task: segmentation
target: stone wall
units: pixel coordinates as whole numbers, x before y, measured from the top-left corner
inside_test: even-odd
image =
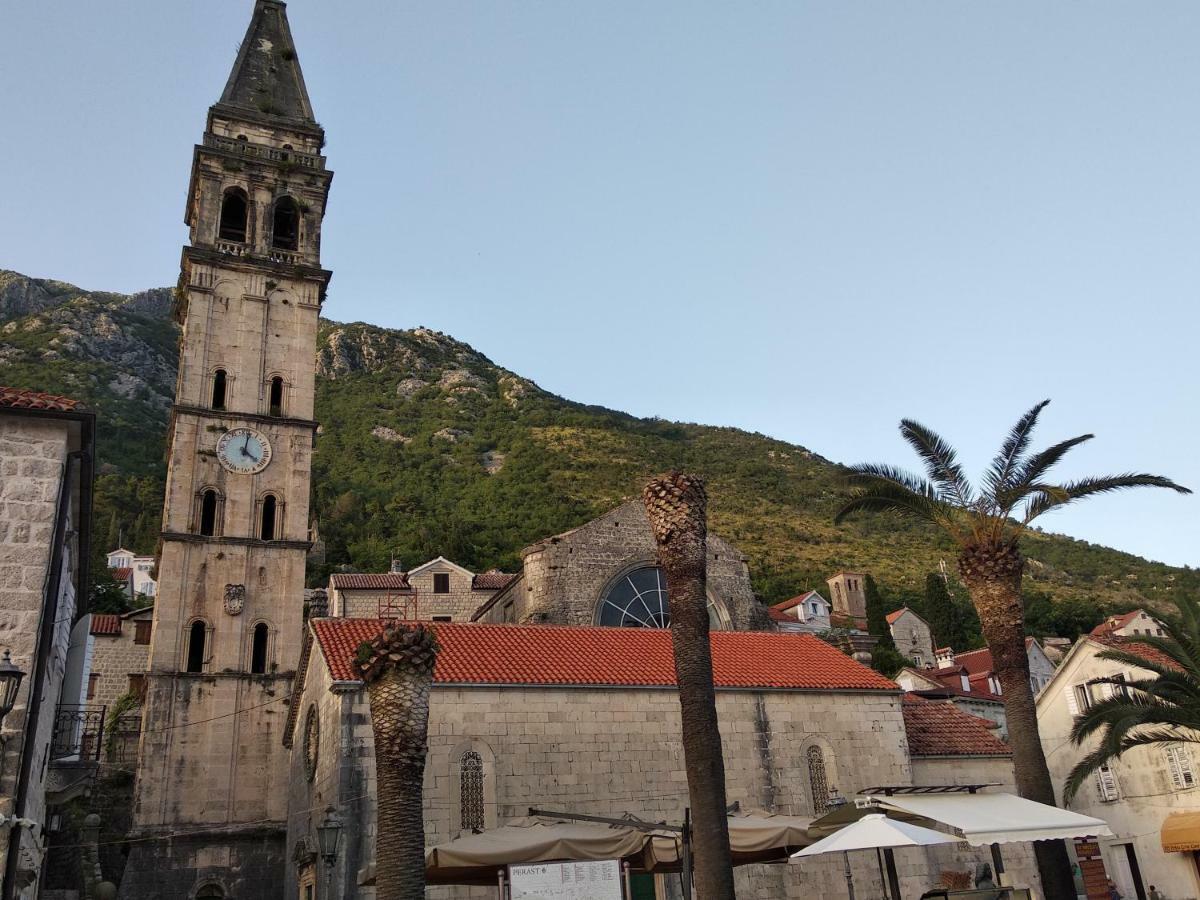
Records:
[[[111,707],[117,699],[130,691],[130,675],[145,676],[149,653],[149,644],[139,644],[135,642],[137,618],[127,618],[122,621],[122,632],[118,635],[96,635],[92,637],[93,644],[91,657],[90,674],[99,676],[89,703]],[[150,622],[150,613],[146,612],[145,621]]]
[[[523,577],[479,617],[482,622],[502,622],[504,602],[513,599],[515,622],[578,625],[595,625],[597,604],[615,581],[636,568],[655,564],[655,544],[641,501],[631,501],[572,531],[540,541],[523,551]],[[747,563],[740,551],[716,535],[708,535],[708,596],[725,612],[728,627],[738,630],[768,629],[770,625],[764,609],[753,595]]]
[[[934,664],[934,653],[933,640],[930,628],[923,619],[910,610],[906,610],[889,626],[897,650],[906,658],[915,660],[919,666],[929,666]]]

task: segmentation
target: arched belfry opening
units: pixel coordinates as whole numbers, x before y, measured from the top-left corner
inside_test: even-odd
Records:
[[[284,385],[282,377],[277,376],[270,378],[269,387],[269,415],[276,417],[282,416],[283,405]]]
[[[211,408],[215,410],[224,410],[226,406],[227,392],[227,384],[228,380],[226,371],[223,369],[218,369],[213,373],[211,397]]]
[[[201,493],[198,529],[201,536],[213,536],[217,534],[219,508],[219,495],[215,489],[207,489]]]
[[[187,652],[186,669],[187,673],[199,673],[203,671],[206,655],[207,624],[202,620],[196,620],[190,626]]]
[[[288,251],[294,251],[298,250],[299,232],[299,209],[294,199],[286,196],[279,199],[274,206],[272,225],[272,248]]]
[[[278,502],[276,497],[270,493],[263,498],[261,510],[260,538],[265,541],[272,541],[277,539],[277,530]]]
[[[219,226],[218,238],[222,240],[242,243],[246,242],[248,214],[248,199],[245,191],[240,188],[235,187],[227,190],[223,196]]]
[[[254,628],[252,639],[251,665],[250,670],[252,674],[266,674],[267,665],[269,633],[268,624],[259,622]]]

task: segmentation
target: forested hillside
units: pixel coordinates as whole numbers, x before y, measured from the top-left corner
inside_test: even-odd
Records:
[[[709,479],[713,528],[749,554],[757,591],[770,602],[822,584],[826,574],[843,567],[871,571],[892,604],[922,593],[927,574],[952,555],[930,530],[890,518],[866,518],[835,528],[831,518],[840,495],[839,466],[802,447],[734,429],[644,419],[555,397],[453,338],[424,329],[390,330],[363,324],[322,323],[318,347],[317,418],[321,423],[313,474],[314,510],[327,546],[327,568],[310,573],[315,584],[334,566],[379,571],[394,554],[410,565],[440,554],[475,569],[519,567],[519,549],[538,538],[573,527],[636,492],[645,476],[674,465],[698,472]],[[81,399],[99,415],[98,552],[121,540],[139,551],[153,552],[160,518],[165,432],[176,369],[176,329],[169,316],[170,290],[160,289],[129,296],[93,292],[0,270],[0,383],[62,393]],[[1028,544],[1034,587],[1058,601],[1075,598],[1096,606],[1157,605],[1177,591],[1200,589],[1198,574],[1059,536],[1033,535]]]

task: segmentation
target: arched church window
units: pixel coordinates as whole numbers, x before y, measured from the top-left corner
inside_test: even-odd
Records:
[[[195,896],[195,900],[224,900],[225,896],[225,891],[218,885],[212,884],[208,884],[201,887],[197,892]]]
[[[234,187],[226,191],[223,197],[220,217],[218,237],[222,240],[244,243],[246,241],[247,229],[248,199],[246,193],[240,188]]]
[[[665,574],[656,566],[644,566],[624,575],[610,586],[598,607],[596,621],[601,626],[667,628],[670,624],[670,614]],[[710,597],[708,607],[710,626],[714,628],[724,628],[726,620],[723,608]]]
[[[189,628],[189,635],[186,666],[186,671],[190,673],[199,673],[203,671],[206,654],[207,625],[203,620],[195,620]]]
[[[814,815],[819,816],[826,812],[829,807],[830,791],[827,778],[826,766],[822,749],[816,745],[810,745],[806,751],[806,760]]]
[[[202,492],[201,496],[198,533],[203,536],[216,536],[217,528],[219,505],[219,496],[216,490],[210,488]]]
[[[260,530],[260,538],[265,541],[272,541],[276,539],[277,533],[277,524],[278,502],[276,496],[267,493],[262,500]]]
[[[477,751],[466,751],[460,759],[460,812],[461,828],[482,831],[486,823],[484,796],[484,770],[482,756]]]
[[[270,379],[269,388],[269,415],[278,417],[282,415],[284,384],[282,377],[276,376]]]
[[[251,669],[251,674],[262,674],[266,672],[267,664],[269,633],[268,624],[259,622],[254,628],[252,640]]]
[[[282,197],[275,204],[273,216],[272,247],[283,250],[294,251],[298,249],[299,218],[299,210],[295,200],[290,197]]]
[[[227,372],[223,369],[216,369],[213,374],[211,398],[211,408],[215,410],[224,410],[226,405],[227,381]]]

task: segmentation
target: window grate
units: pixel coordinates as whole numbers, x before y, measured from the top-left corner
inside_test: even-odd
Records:
[[[830,794],[823,752],[819,746],[811,745],[806,750],[807,763],[814,815],[821,815],[828,811]]]
[[[484,776],[482,756],[476,751],[467,751],[460,759],[460,798],[461,828],[479,831],[484,830],[486,821],[483,786]]]

